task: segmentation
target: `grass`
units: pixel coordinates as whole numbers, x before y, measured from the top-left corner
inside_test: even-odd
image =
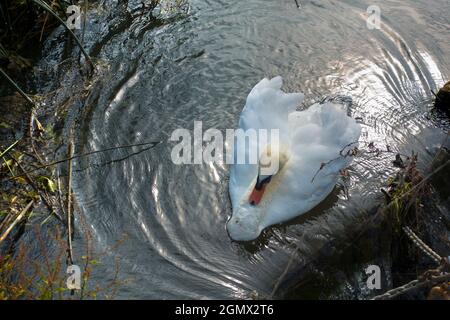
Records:
[[[0,292],[0,300],[29,299],[113,299],[121,283],[118,278],[119,264],[115,265],[117,270],[112,281],[93,286],[90,279],[96,265],[100,264],[102,255],[94,253],[91,247],[90,235],[82,216],[78,212],[77,235],[85,247],[74,251],[72,255],[73,263],[80,266],[82,274],[82,288],[73,292],[67,289],[66,281],[68,276],[66,272],[67,265],[71,264],[67,255],[69,245],[67,239],[68,233],[63,220],[57,221],[53,213],[57,212],[64,217],[64,201],[58,203],[58,195],[68,194],[55,178],[53,174],[54,167],[50,165],[25,174],[25,170],[35,169],[39,165],[39,161],[34,155],[28,137],[0,146]],[[41,132],[42,136],[36,137],[40,143],[40,150],[45,149],[46,144],[51,142],[46,138],[47,132]],[[24,240],[21,235],[26,231],[28,237]]]
[[[72,254],[73,263],[79,265],[82,273],[80,290],[71,291],[67,287],[66,281],[68,276],[66,269],[68,265],[73,264],[68,259],[69,243],[67,239],[68,234],[67,229],[60,221],[53,219],[53,215],[38,204],[45,199],[57,210],[63,211],[64,203],[58,208],[57,195],[62,192],[58,183],[56,183],[48,167],[26,176],[20,176],[24,168],[36,166],[36,160],[26,151],[29,147],[24,141],[20,140],[0,149],[0,182],[5,183],[4,177],[14,178],[1,187],[9,191],[1,193],[0,204],[0,300],[33,299],[113,299],[122,283],[118,278],[120,264],[116,264],[116,270],[111,281],[96,285],[92,284],[91,277],[95,268],[107,253],[96,253],[92,248],[92,237],[83,216],[77,212],[79,220],[77,224],[78,246]],[[29,240],[18,241],[26,229]]]
[[[2,69],[0,67],[0,73],[7,81],[21,96],[25,98],[30,105],[34,106],[35,104],[33,100],[27,95],[15,81],[9,77],[7,73]]]
[[[94,299],[113,299],[123,281],[118,279],[119,265],[116,263],[116,270],[112,280],[102,286],[98,285],[93,285],[91,280],[94,269],[102,261],[92,258],[94,254],[89,246],[90,241],[88,237],[80,263],[81,273],[81,289],[73,291],[67,288],[66,259],[67,243],[58,229],[48,236],[53,244],[51,252],[44,238],[43,229],[38,225],[33,226],[33,237],[38,247],[37,253],[30,249],[30,244],[20,243],[14,252],[0,257],[0,300],[16,300],[20,299],[35,300],[71,300]]]
[[[395,177],[391,177],[388,181],[387,200],[389,206],[387,208],[385,213],[387,219],[395,232],[400,233],[404,225],[414,225],[417,227],[424,220],[423,213],[423,203],[429,196],[431,191],[426,184],[421,184],[423,177],[417,168],[417,155],[412,154],[407,161],[406,167],[398,172]],[[416,190],[412,188],[418,186]]]

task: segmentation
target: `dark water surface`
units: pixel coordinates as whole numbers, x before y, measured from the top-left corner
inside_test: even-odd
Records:
[[[450,78],[450,2],[446,0],[390,1],[357,0],[329,1],[321,0],[303,1],[299,10],[291,0],[254,0],[246,1],[192,0],[181,9],[164,10],[156,21],[140,9],[140,1],[107,1],[91,11],[84,40],[101,69],[101,76],[93,85],[89,96],[75,115],[77,126],[75,136],[77,153],[156,140],[164,141],[153,149],[120,161],[105,163],[128,156],[130,149],[104,153],[75,162],[74,188],[76,201],[92,234],[96,250],[108,252],[96,269],[94,281],[102,282],[113,278],[116,258],[120,263],[120,277],[132,280],[120,288],[118,296],[122,298],[245,298],[256,292],[262,297],[280,297],[274,287],[289,263],[295,275],[301,276],[302,267],[314,261],[332,239],[345,239],[349,230],[363,222],[367,209],[372,207],[386,178],[395,170],[391,165],[393,155],[365,156],[353,161],[347,186],[349,198],[340,186],[319,207],[294,221],[266,230],[260,239],[250,244],[232,243],[226,232],[225,225],[231,211],[228,193],[228,169],[225,164],[175,166],[170,159],[172,144],[167,141],[174,129],[181,128],[193,129],[193,120],[203,121],[203,128],[235,128],[249,90],[264,76],[283,75],[285,91],[304,91],[308,103],[327,96],[336,97],[349,106],[351,116],[360,118],[363,128],[362,140],[405,152],[418,151],[424,164],[431,159],[430,153],[442,140],[442,121],[431,112],[432,93]],[[366,26],[366,8],[373,4],[381,6],[382,30],[369,30]],[[355,293],[361,279],[341,290],[353,292],[349,297],[362,297],[365,293]],[[127,238],[117,248],[113,247],[125,234]],[[77,230],[76,242],[83,238],[82,230]],[[313,292],[312,297],[325,297]],[[334,296],[345,296],[338,291]]]

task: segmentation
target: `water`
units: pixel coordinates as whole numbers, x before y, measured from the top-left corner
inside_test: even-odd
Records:
[[[336,251],[333,241],[340,240],[343,246],[352,244],[347,237],[353,227],[363,224],[366,213],[374,204],[385,179],[396,170],[390,165],[394,155],[366,156],[356,160],[350,169],[350,179],[342,186],[338,186],[322,205],[295,220],[269,229],[255,242],[244,244],[231,241],[226,232],[225,225],[231,211],[228,193],[228,167],[220,164],[177,166],[169,160],[173,144],[166,141],[175,128],[193,129],[193,121],[203,121],[203,128],[235,128],[248,92],[264,76],[283,75],[285,91],[304,91],[307,104],[327,96],[334,97],[346,104],[352,117],[358,117],[363,126],[362,139],[383,148],[388,145],[394,150],[421,152],[424,165],[430,160],[428,152],[442,140],[440,132],[445,124],[431,110],[433,93],[450,78],[450,3],[446,0],[391,1],[348,0],[342,1],[302,0],[299,10],[291,0],[254,0],[244,1],[194,0],[179,10],[166,10],[156,22],[140,8],[139,1],[107,1],[92,11],[87,21],[86,44],[100,67],[100,74],[89,90],[89,96],[71,110],[66,127],[74,126],[77,153],[156,140],[164,141],[154,148],[122,160],[115,161],[140,148],[98,154],[75,162],[74,192],[79,211],[88,226],[96,251],[106,251],[94,274],[94,281],[101,283],[113,279],[117,258],[120,263],[120,277],[132,280],[120,287],[118,298],[249,298],[257,293],[259,297],[281,297],[285,280],[276,285],[288,265],[287,278],[296,281],[309,264],[319,268],[318,261],[323,253]],[[382,30],[369,30],[366,26],[366,8],[375,4],[381,7]],[[81,245],[85,232],[77,229],[75,244]],[[359,280],[349,288],[356,293]],[[422,139],[424,130],[434,132]],[[325,297],[312,292],[309,297]]]

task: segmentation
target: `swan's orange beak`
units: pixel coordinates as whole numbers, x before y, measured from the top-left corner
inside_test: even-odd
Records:
[[[262,177],[258,175],[256,183],[254,188],[249,198],[249,203],[252,205],[258,205],[260,202],[262,198],[265,191],[265,189],[267,185],[271,180],[271,176],[264,176]]]
[[[258,205],[260,202],[264,193],[266,186],[264,183],[259,190],[255,187],[252,192],[249,198],[249,203],[252,205]]]

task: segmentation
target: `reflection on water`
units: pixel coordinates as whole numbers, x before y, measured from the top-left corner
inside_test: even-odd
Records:
[[[379,188],[393,169],[390,165],[392,155],[384,154],[376,158],[363,156],[352,164],[349,181],[339,187],[317,208],[291,222],[268,229],[256,242],[245,244],[232,242],[226,232],[225,225],[231,211],[228,193],[228,168],[224,165],[203,165],[175,166],[170,159],[172,144],[166,141],[175,128],[193,129],[193,120],[203,121],[204,128],[235,128],[248,92],[264,76],[283,75],[285,91],[303,91],[309,103],[327,96],[340,98],[348,106],[351,116],[360,118],[363,125],[363,140],[396,150],[408,144],[412,136],[438,124],[430,115],[431,92],[443,84],[450,76],[450,43],[441,40],[450,38],[448,15],[450,5],[449,1],[378,1],[382,15],[382,30],[366,29],[366,7],[378,2],[363,0],[331,1],[317,0],[305,1],[299,10],[293,1],[238,1],[192,0],[188,10],[166,12],[157,22],[141,11],[138,1],[120,2],[108,1],[88,19],[87,44],[97,59],[106,65],[79,112],[77,122],[82,133],[77,136],[77,151],[83,152],[159,139],[165,141],[153,149],[121,161],[77,172],[74,182],[76,200],[93,233],[95,245],[101,250],[111,247],[126,233],[127,240],[103,260],[95,276],[100,281],[114,277],[114,259],[121,258],[121,277],[133,279],[119,293],[120,297],[149,298],[225,298],[248,297],[253,290],[264,296],[271,296],[275,284],[296,250],[295,268],[297,272],[323,252],[331,240],[344,239],[349,229],[365,217],[365,211],[375,203]],[[126,149],[99,154],[75,163],[79,168],[127,156]],[[416,151],[422,151],[422,146],[415,144]],[[423,141],[424,147],[434,141]]]

